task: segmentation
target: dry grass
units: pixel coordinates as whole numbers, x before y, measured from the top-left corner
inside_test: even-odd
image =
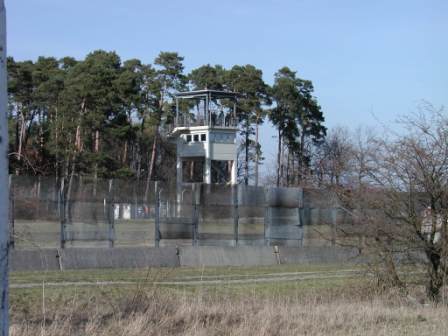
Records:
[[[291,290],[286,294],[273,291],[271,295],[258,295],[257,287],[247,288],[244,294],[233,295],[224,291],[216,291],[209,288],[202,288],[194,292],[184,292],[180,289],[164,289],[152,286],[134,288],[117,296],[100,296],[78,293],[69,298],[54,301],[51,307],[38,306],[33,312],[14,313],[11,328],[11,336],[60,335],[90,335],[94,336],[119,335],[133,336],[148,335],[339,335],[446,335],[448,328],[448,309],[444,306],[433,306],[410,302],[396,293],[375,294],[366,283],[358,286],[353,285],[324,289],[311,289],[305,292]]]

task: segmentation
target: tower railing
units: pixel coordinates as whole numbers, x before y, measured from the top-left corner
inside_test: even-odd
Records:
[[[189,114],[179,114],[177,118],[175,123],[175,127],[188,127],[203,126],[229,128],[236,128],[238,125],[238,120],[230,114],[225,114],[227,115],[211,112],[210,119],[206,120],[203,116],[196,116]]]

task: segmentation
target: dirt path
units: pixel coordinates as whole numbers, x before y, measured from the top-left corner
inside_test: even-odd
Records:
[[[224,285],[274,282],[295,281],[317,280],[339,278],[347,278],[358,277],[363,274],[356,270],[346,269],[348,270],[311,272],[290,272],[262,274],[218,275],[190,276],[165,281],[149,282],[147,284],[178,286]],[[10,284],[10,288],[14,289],[27,288],[48,287],[87,286],[109,286],[132,285],[139,284],[139,281],[78,281],[74,282],[63,281],[59,282],[29,283]]]

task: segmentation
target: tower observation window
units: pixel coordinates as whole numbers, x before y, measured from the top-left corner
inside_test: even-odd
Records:
[[[191,135],[187,135],[186,138],[187,143],[191,142],[192,138],[192,136]]]
[[[204,141],[205,143],[206,139],[206,134],[201,134],[201,141]]]
[[[194,136],[194,141],[197,142],[199,141],[199,136],[200,135],[196,134]]]

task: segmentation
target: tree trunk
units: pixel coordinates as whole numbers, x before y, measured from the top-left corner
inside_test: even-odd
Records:
[[[285,143],[283,142],[281,146],[280,164],[280,186],[284,186],[285,183],[284,178],[284,163],[285,159],[284,157]]]
[[[160,119],[162,115],[163,111],[164,99],[164,94],[166,91],[166,87],[165,87],[160,91],[159,110],[160,114],[159,114],[156,126],[153,145],[152,148],[151,160],[149,170],[146,188],[145,195],[145,197],[148,191],[149,193],[149,184],[152,179],[153,179],[154,169],[157,156],[157,150],[159,133],[159,129],[161,121]]]
[[[19,144],[20,130],[20,118],[17,116],[15,124],[15,152],[18,153]],[[19,109],[18,105],[16,108]]]
[[[137,149],[137,162],[136,173],[137,181],[140,181],[141,173],[141,166],[142,156],[140,152],[140,146],[138,146]]]
[[[292,178],[291,183],[294,187],[295,185],[295,161],[294,152],[292,155],[292,165],[291,169],[292,173],[291,178]]]
[[[256,148],[255,159],[255,186],[258,186],[259,180],[259,159],[260,161],[259,152],[259,143],[258,145],[259,137],[259,127],[258,120],[257,120],[255,132],[255,144]]]
[[[142,138],[143,140],[144,131],[145,117],[142,117],[142,120],[140,130],[141,133],[140,138],[137,142],[137,179],[138,183],[140,181],[141,173],[141,168],[143,156],[141,152],[142,148],[144,148],[146,147],[141,145]]]
[[[82,145],[81,142],[81,127],[79,124],[76,129],[75,138],[75,151],[80,153]]]
[[[300,144],[299,163],[299,169],[298,167],[299,172],[299,176],[298,180],[300,186],[301,185],[303,181],[304,177],[304,144],[305,136],[303,130],[301,132],[300,140]]]
[[[96,196],[97,189],[98,171],[98,161],[99,145],[100,139],[99,130],[96,130],[95,133],[95,142],[94,149],[96,156],[96,160],[94,166],[94,177],[93,192],[93,196]]]
[[[278,144],[277,163],[277,179],[276,186],[278,187],[280,186],[280,182],[281,164],[281,150],[282,140],[282,136],[280,128],[278,130]]]
[[[39,111],[39,145],[40,155],[39,160],[41,165],[43,164],[44,158],[44,140],[43,121],[43,115],[42,111]]]
[[[149,169],[146,183],[145,194],[144,196],[146,201],[149,193],[150,181],[153,179],[155,164],[157,156],[157,150],[159,133],[159,129],[161,121],[161,117],[163,112],[164,98],[164,94],[166,91],[166,87],[164,87],[160,92],[159,109],[159,113],[155,130],[154,140],[152,148],[151,159],[149,165]],[[143,123],[142,125],[142,130],[143,128]]]
[[[53,121],[55,125],[55,143],[56,147],[55,158],[55,171],[56,181],[59,181],[60,172],[59,171],[59,158],[58,139],[58,109],[56,105],[55,110],[55,120]]]
[[[158,131],[159,126],[157,125],[156,127],[154,139],[152,147],[151,158],[150,162],[149,167],[148,179],[149,181],[153,179],[155,165],[157,153],[158,141],[159,133],[159,129]]]
[[[78,124],[76,128],[74,150],[72,156],[72,163],[69,181],[66,195],[65,200],[66,204],[65,205],[65,214],[69,216],[70,205],[69,207],[73,181],[76,169],[76,163],[78,155],[82,152],[83,146],[81,136],[82,130],[81,132],[81,127],[83,116],[86,110],[84,98],[81,103],[80,116],[79,114]],[[69,170],[70,160],[70,154],[67,160],[66,168],[66,172],[64,174],[64,178],[67,178]]]
[[[155,162],[156,160],[157,150],[158,134],[158,130],[159,126],[157,124],[156,128],[154,140],[152,147],[152,151],[148,169],[149,169],[146,182],[146,186],[145,191],[144,198],[146,201],[149,193],[150,183],[153,178]]]
[[[25,130],[25,122],[23,112],[21,112],[20,115],[20,126],[19,141],[17,153],[17,160],[20,161],[21,161],[22,153],[23,142]]]
[[[249,127],[249,120],[246,120],[246,124],[245,141],[245,175],[244,179],[245,185],[248,185],[249,177]]]
[[[125,165],[127,160],[128,145],[128,141],[126,138],[124,145],[122,160],[121,160],[123,165]]]
[[[76,166],[75,159],[75,155],[74,155],[70,174],[69,181],[65,198],[64,197],[65,201],[64,207],[65,205],[65,210],[64,212],[66,217],[70,218],[69,223],[71,222],[70,204],[71,200],[71,194]],[[67,166],[67,174],[68,172],[68,164]]]
[[[428,272],[429,276],[428,282],[426,286],[426,294],[431,300],[435,302],[439,302],[440,298],[440,290],[443,285],[443,276],[441,275],[440,266],[441,259],[440,254],[436,252],[434,248],[432,248],[426,253],[429,260],[429,268]]]
[[[146,180],[146,183],[144,195],[144,200],[147,201],[148,201],[149,190],[150,188],[151,177],[149,173],[150,172],[148,172]],[[148,162],[148,168],[151,164],[151,161]]]

